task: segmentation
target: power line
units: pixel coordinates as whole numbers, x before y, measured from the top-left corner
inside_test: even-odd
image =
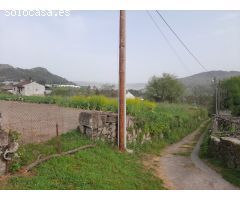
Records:
[[[163,38],[164,38],[166,42],[177,58],[183,67],[189,72],[191,71],[186,67],[186,65],[179,55],[170,42],[166,36],[163,32],[158,24],[153,17],[149,11],[146,11],[146,12],[156,27],[161,34]]]
[[[191,51],[183,41],[177,34],[173,29],[168,23],[158,10],[156,10],[156,12],[163,21],[168,27],[170,30],[175,36],[178,40],[183,46],[187,51],[200,66],[207,72],[213,76],[214,76],[211,72],[207,70],[207,69],[200,61]]]

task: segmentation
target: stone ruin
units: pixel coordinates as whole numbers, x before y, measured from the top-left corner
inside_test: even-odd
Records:
[[[117,144],[118,140],[118,114],[114,113],[107,112],[93,111],[82,111],[79,116],[79,128],[80,132],[86,135],[94,140],[98,140],[98,139]],[[134,125],[134,118],[127,116],[126,123],[127,134],[127,138],[126,139],[128,143],[136,143],[138,139],[141,143],[151,140],[150,134],[146,134],[142,135],[141,130],[136,128]]]

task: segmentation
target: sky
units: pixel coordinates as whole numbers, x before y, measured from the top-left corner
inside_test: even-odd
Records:
[[[118,51],[119,29],[119,11],[71,11],[70,16],[60,17],[33,17],[29,16],[16,17],[4,16],[4,11],[0,11],[0,64],[8,64],[22,68],[45,67],[51,72],[72,81],[80,81],[101,82],[118,83]],[[160,33],[145,11],[127,11],[126,44],[126,57],[127,61],[126,70],[127,83],[143,83],[148,81],[151,76],[155,75],[159,76],[163,73],[170,73],[180,77],[184,77],[204,71],[192,58],[180,44],[154,11],[150,11],[156,21],[176,51],[182,61],[181,63]],[[213,70],[240,71],[240,11],[160,11],[175,31],[208,70]]]

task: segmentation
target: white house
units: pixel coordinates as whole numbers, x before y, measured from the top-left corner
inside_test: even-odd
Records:
[[[135,96],[131,93],[128,91],[126,93],[126,99],[135,99]]]
[[[45,93],[45,86],[42,85],[32,81],[23,81],[13,86],[12,94],[13,92],[13,94],[17,94],[27,96],[43,96]]]

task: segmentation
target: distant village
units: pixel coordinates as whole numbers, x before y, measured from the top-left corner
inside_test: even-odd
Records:
[[[10,81],[8,81],[0,82],[0,91],[5,92],[7,92],[15,95],[30,96],[41,96],[50,95],[52,92],[54,88],[84,88],[89,87],[89,89],[95,90],[100,89],[96,86],[82,86],[70,84],[45,84],[45,85],[37,83],[36,81],[30,79],[30,80]],[[136,97],[129,91],[127,91],[126,94],[126,98],[129,99],[133,99]]]
[[[80,86],[75,85],[71,85],[53,84],[47,84],[43,85],[36,82],[37,81],[29,80],[21,80],[19,81],[5,81],[0,83],[0,90],[2,91],[11,93],[16,95],[31,96],[42,96],[51,94],[53,86],[54,87],[65,87],[80,88]]]

